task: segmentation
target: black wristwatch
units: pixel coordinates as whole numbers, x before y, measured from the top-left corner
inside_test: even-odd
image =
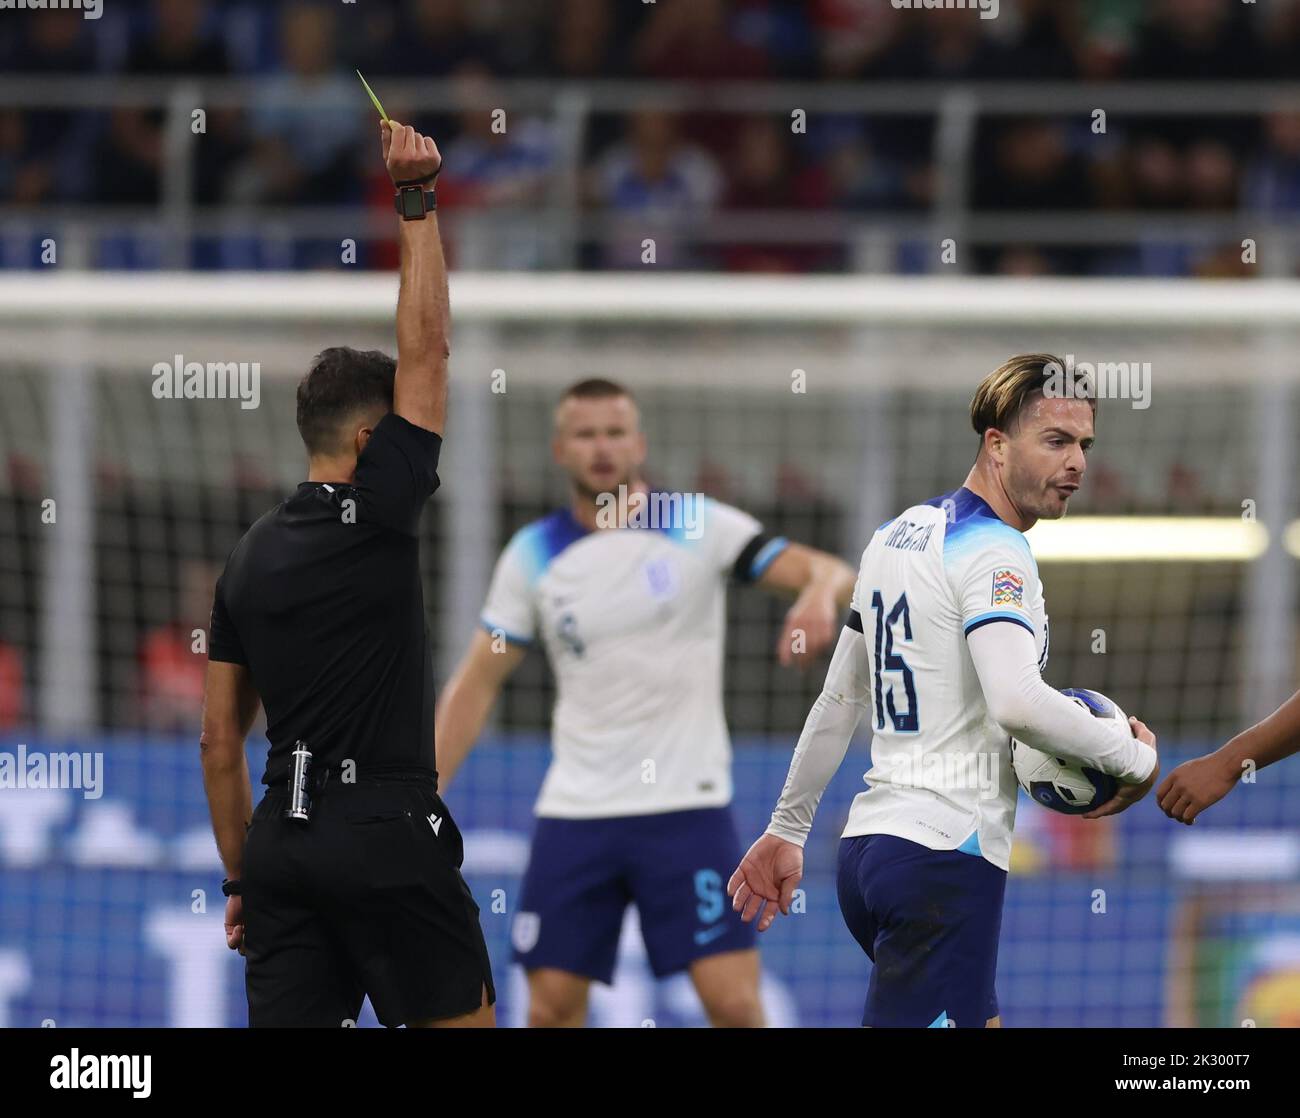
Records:
[[[223,879],[221,888],[223,895],[227,897],[236,896],[242,896],[241,887],[241,881],[237,879]]]
[[[427,213],[436,211],[436,196],[431,186],[442,170],[443,163],[440,159],[439,165],[434,171],[427,175],[417,179],[396,181],[395,185],[398,192],[394,199],[395,211],[405,220],[423,220]]]
[[[424,189],[422,185],[405,185],[399,187],[394,200],[395,212],[405,220],[423,220],[426,214],[436,210],[436,196],[434,191]]]

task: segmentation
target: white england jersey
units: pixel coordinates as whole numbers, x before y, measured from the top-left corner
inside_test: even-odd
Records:
[[[710,499],[682,502],[680,495],[652,494],[651,506],[666,513],[658,526],[586,530],[566,508],[525,526],[512,539],[498,560],[481,620],[487,630],[517,644],[542,643],[556,679],[557,695],[552,721],[553,757],[534,810],[541,816],[567,818],[627,816],[724,805],[732,798],[730,741],[724,717],[722,685],[726,582],[733,569],[742,580],[758,579],[787,541],[763,536],[760,523],[744,512]]]
[[[854,799],[843,836],[889,833],[937,850],[960,849],[1008,869],[1017,796],[1007,733],[991,719],[965,638],[979,626],[1009,621],[1029,629],[1040,649],[1040,671],[1048,653],[1048,624],[1037,566],[1024,535],[998,518],[986,502],[964,487],[905,512],[876,531],[863,555],[854,602],[869,651],[872,671],[872,765],[864,778],[869,788]]]

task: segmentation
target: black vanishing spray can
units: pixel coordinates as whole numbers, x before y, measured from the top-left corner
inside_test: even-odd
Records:
[[[312,755],[303,740],[297,740],[292,755],[292,767],[289,782],[289,800],[284,814],[284,818],[305,822],[309,820],[311,805],[311,798],[308,783],[312,760]]]

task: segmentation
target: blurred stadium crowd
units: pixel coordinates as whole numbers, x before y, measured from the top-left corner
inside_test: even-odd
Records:
[[[186,80],[261,79],[255,105],[215,108],[192,154],[190,202],[230,212],[277,206],[386,207],[389,190],[374,155],[374,121],[351,69],[358,66],[380,87],[398,80],[451,79],[472,94],[462,111],[416,112],[416,122],[441,138],[447,169],[439,187],[450,213],[534,209],[554,201],[557,176],[572,174],[579,222],[620,221],[694,224],[744,215],[784,216],[791,235],[667,237],[654,263],[662,267],[779,271],[844,271],[859,267],[840,225],[809,235],[808,217],[923,217],[936,209],[941,168],[934,162],[936,113],[809,112],[806,133],[791,130],[789,114],[606,108],[594,100],[574,157],[564,155],[548,98],[495,131],[489,105],[494,82],[689,82],[688,105],[708,105],[707,82],[754,81],[849,84],[1140,81],[1173,84],[1287,80],[1300,74],[1300,3],[1289,0],[1257,5],[1228,0],[1002,0],[996,20],[968,10],[898,10],[887,0],[551,0],[408,0],[383,4],[251,3],[246,0],[109,1],[98,21],[74,11],[9,14],[0,52],[2,74]],[[1300,101],[1252,111],[1195,116],[1115,113],[1101,136],[1088,113],[980,115],[961,206],[975,214],[1265,215],[1282,220],[1300,210]],[[11,206],[157,207],[163,195],[165,118],[162,109],[94,106],[0,108],[0,197]],[[1175,237],[1155,244],[1007,243],[983,245],[973,270],[1018,274],[1244,275],[1237,240]],[[337,267],[339,238],[299,238],[280,256],[268,252],[256,233],[202,238],[188,262],[205,268]],[[570,263],[587,268],[640,267],[640,236],[586,237]],[[126,232],[102,239],[91,262],[100,267],[154,267],[159,259]],[[891,271],[935,269],[932,247],[903,243],[885,265]],[[511,268],[555,265],[516,243],[513,252],[490,252],[474,264]],[[391,267],[392,247],[373,239],[362,246],[362,266]],[[2,250],[10,267],[31,263],[31,247],[10,240]]]

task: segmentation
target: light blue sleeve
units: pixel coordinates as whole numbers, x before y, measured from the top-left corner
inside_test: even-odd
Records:
[[[986,625],[1005,622],[1018,625],[1035,634],[1031,607],[1038,591],[1038,571],[1027,542],[1021,533],[1006,525],[998,524],[963,533],[959,540],[945,542],[944,564],[962,619],[963,631],[967,636]]]
[[[499,557],[480,618],[482,627],[495,636],[499,635],[514,644],[529,645],[535,641],[537,629],[535,597],[535,585],[543,567],[540,561],[538,532],[525,528],[515,535]]]

